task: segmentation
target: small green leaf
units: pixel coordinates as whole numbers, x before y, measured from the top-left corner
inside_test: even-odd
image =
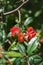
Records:
[[[25,47],[23,45],[19,44],[18,45],[18,49],[21,54],[24,54],[25,52]]]
[[[2,35],[3,38],[3,42],[5,40],[6,36],[5,30],[3,30],[2,33],[3,37]]]
[[[26,26],[30,24],[31,22],[32,24],[33,18],[31,17],[29,17],[25,20],[24,25],[25,26]]]
[[[37,17],[40,15],[42,11],[40,10],[36,12],[34,16]]]
[[[3,9],[0,9],[0,13],[3,12]]]

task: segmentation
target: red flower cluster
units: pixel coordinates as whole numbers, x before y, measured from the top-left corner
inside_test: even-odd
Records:
[[[31,27],[28,28],[26,34],[24,36],[24,34],[20,32],[20,28],[14,26],[14,27],[10,29],[11,35],[11,36],[15,36],[15,32],[17,34],[18,38],[18,42],[23,42],[25,40],[25,36],[27,39],[31,39],[36,35],[36,31]]]
[[[30,26],[27,30],[26,35],[27,35],[29,39],[31,39],[36,35],[36,31],[31,27]]]

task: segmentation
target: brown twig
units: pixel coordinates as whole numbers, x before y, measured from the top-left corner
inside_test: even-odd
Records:
[[[19,10],[22,6],[28,2],[30,0],[27,0],[23,2],[20,6],[13,10],[9,12],[3,13],[4,16],[15,12]]]

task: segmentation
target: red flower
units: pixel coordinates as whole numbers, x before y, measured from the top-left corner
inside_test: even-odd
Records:
[[[29,32],[34,30],[33,27],[30,27],[26,30]]]
[[[29,39],[32,39],[36,34],[35,30],[32,34],[30,31],[29,35]]]
[[[15,36],[16,33],[17,35],[20,31],[21,30],[17,27],[15,26],[10,29],[11,35],[11,36]]]
[[[18,36],[18,42],[24,42],[24,34],[23,33],[19,33]]]
[[[34,27],[29,27],[27,30],[26,34],[30,40],[31,39],[36,35],[36,31],[32,28]]]

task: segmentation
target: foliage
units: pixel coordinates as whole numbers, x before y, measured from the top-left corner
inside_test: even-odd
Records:
[[[41,0],[28,0],[30,1],[26,0],[17,0],[19,1],[15,0],[11,1],[13,0],[0,0],[0,65],[43,65],[43,49],[42,51],[43,47],[43,1]],[[11,31],[11,30],[13,27],[17,27],[15,30]],[[29,33],[27,28],[30,28],[28,27],[32,27],[32,29],[28,29],[30,30]],[[40,37],[42,37],[42,38],[40,42]],[[11,11],[15,11],[13,12],[11,14]],[[12,32],[13,35],[11,35]],[[10,15],[9,13],[10,11]],[[18,29],[19,27],[19,31]]]

